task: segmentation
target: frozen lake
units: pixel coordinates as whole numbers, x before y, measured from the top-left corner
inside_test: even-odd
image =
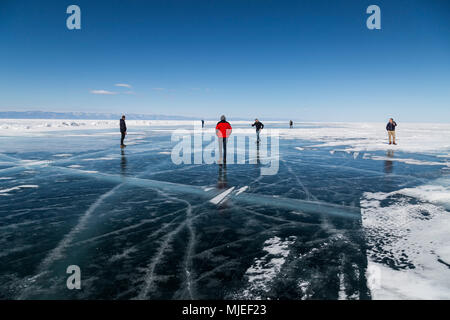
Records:
[[[119,149],[118,121],[4,120],[0,125],[0,299],[350,299],[409,299],[420,298],[450,299],[450,181],[449,176],[450,124],[398,124],[398,146],[387,146],[385,124],[335,124],[303,123],[290,130],[285,123],[265,122],[266,128],[279,128],[279,169],[276,175],[260,176],[260,164],[229,164],[225,166],[201,164],[174,165],[170,154],[175,143],[171,141],[172,130],[178,128],[192,129],[192,123],[180,121],[128,121],[127,149]],[[70,265],[79,265],[82,275],[82,290],[68,290],[66,268]],[[235,136],[255,132],[246,122],[232,122]],[[207,122],[206,131],[213,132],[214,122]]]

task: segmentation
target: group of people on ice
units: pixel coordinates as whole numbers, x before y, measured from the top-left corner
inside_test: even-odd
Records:
[[[226,151],[227,141],[232,132],[232,127],[226,119],[225,115],[222,115],[219,122],[217,124],[215,130],[218,137],[219,147],[219,159],[223,159],[224,164],[226,161]],[[393,144],[396,145],[396,136],[395,131],[397,124],[391,117],[386,125],[386,129],[388,133],[389,145]],[[124,140],[127,133],[127,127],[125,121],[126,118],[124,114],[120,120],[121,143],[120,144],[121,148],[125,148]],[[251,126],[256,128],[257,143],[260,144],[260,134],[262,129],[264,129],[264,124],[257,119],[256,118],[254,122]],[[293,122],[291,119],[289,123],[290,128],[293,128]],[[206,121],[201,120],[202,124],[203,129]]]
[[[226,156],[227,152],[226,149],[227,145],[227,141],[232,132],[232,127],[230,123],[226,119],[225,115],[222,115],[219,122],[217,124],[215,130],[218,137],[219,147],[219,159],[226,163]],[[257,143],[260,143],[260,131],[264,128],[264,124],[257,119],[255,121],[251,126],[256,128]],[[202,119],[202,127],[204,127],[204,122]]]

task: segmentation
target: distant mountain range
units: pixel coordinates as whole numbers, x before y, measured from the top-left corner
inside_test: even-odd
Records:
[[[92,120],[116,120],[120,118],[122,114],[106,113],[95,113],[73,112],[55,112],[33,111],[0,111],[0,119],[79,119]],[[126,114],[127,120],[195,120],[200,119],[195,117],[174,116],[164,115],[138,114]]]

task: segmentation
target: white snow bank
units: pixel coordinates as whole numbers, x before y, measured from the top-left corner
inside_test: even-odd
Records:
[[[401,271],[394,270],[382,264],[371,261],[368,261],[368,269],[369,271],[367,275],[369,287],[374,300],[449,300],[449,288],[437,281],[431,281],[428,279],[415,272]]]
[[[400,189],[396,191],[388,193],[378,192],[374,193],[368,192],[363,195],[373,200],[381,201],[393,196],[398,195],[403,195],[415,198],[425,202],[429,202],[435,204],[441,205],[445,207],[450,207],[450,179],[447,175],[428,184],[419,186],[412,188],[406,188]]]
[[[449,177],[437,180],[432,184],[420,186],[416,188],[407,188],[389,193],[365,193],[360,202],[363,226],[366,236],[368,248],[368,265],[367,276],[373,299],[450,299],[450,237],[450,213],[445,208],[450,206],[450,196]]]
[[[115,120],[67,120],[45,119],[0,119],[0,136],[18,136],[55,131],[61,131],[65,130],[70,131],[78,130],[101,129],[119,129],[119,119]],[[160,127],[183,126],[193,126],[197,121],[175,120],[127,120],[127,127],[131,128],[136,127],[149,127],[156,126]]]
[[[396,133],[398,145],[389,145],[384,123],[323,123],[318,127],[288,129],[280,129],[280,137],[286,139],[300,139],[321,142],[310,147],[340,147],[347,146],[346,151],[353,152],[359,152],[385,150],[395,150],[407,152],[444,152],[447,156],[450,149],[450,124],[424,123],[399,123]]]
[[[401,194],[419,199],[423,201],[427,201],[433,203],[440,204],[450,208],[450,187],[447,185],[441,184],[435,183],[437,184],[432,184],[420,186],[415,188],[407,188],[399,190],[398,193]],[[442,181],[445,179],[440,179],[436,181]],[[450,249],[450,243],[449,246]]]
[[[449,159],[450,143],[450,123],[406,123],[398,122],[397,133],[397,139],[398,145],[387,145],[386,123],[297,123],[298,128],[288,129],[286,123],[277,121],[264,121],[266,127],[262,131],[263,136],[270,133],[270,129],[277,129],[281,139],[299,139],[316,142],[311,147],[345,147],[344,151],[353,152],[361,152],[385,150],[395,150],[407,152],[422,152],[433,153],[445,159]],[[67,131],[99,129],[110,129],[117,130],[113,134],[118,134],[119,120],[82,120],[28,119],[0,119],[0,136],[12,136],[35,135],[53,131]],[[188,120],[126,120],[131,135],[137,129],[164,131],[182,128],[191,132],[196,125],[198,129],[201,121]],[[252,121],[231,121],[234,135],[255,135],[255,129],[251,127]],[[216,121],[207,121],[203,132],[214,134]],[[86,135],[82,133],[78,136]]]

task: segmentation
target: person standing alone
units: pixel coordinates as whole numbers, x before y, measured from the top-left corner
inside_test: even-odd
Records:
[[[390,118],[388,124],[387,123],[386,129],[388,133],[389,140],[389,144],[390,146],[393,142],[394,145],[398,144],[396,142],[396,138],[395,129],[397,125],[397,123],[392,119],[394,118]],[[391,137],[393,141],[391,143]]]
[[[226,163],[226,150],[227,140],[229,136],[230,136],[232,132],[232,128],[229,122],[226,121],[226,118],[223,114],[220,119],[222,119],[217,123],[216,128],[216,135],[218,136],[219,146],[219,164],[223,159],[223,163]]]
[[[125,121],[125,115],[122,115],[122,119],[121,117],[120,122],[121,142],[121,145],[120,143],[121,148],[123,148],[127,145],[124,145],[124,140],[127,133],[127,129]]]
[[[257,143],[261,142],[260,141],[260,133],[263,128],[264,128],[264,124],[257,119],[255,119],[255,122],[251,125],[255,127],[256,127]]]

